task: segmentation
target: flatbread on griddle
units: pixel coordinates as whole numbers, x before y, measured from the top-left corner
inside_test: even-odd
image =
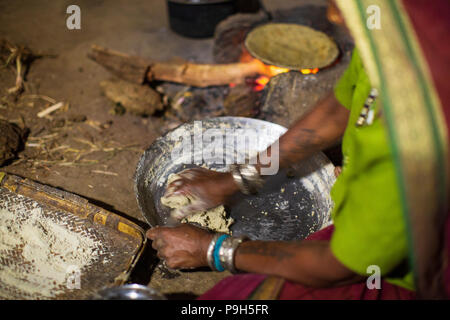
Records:
[[[245,44],[249,52],[256,58],[267,64],[290,69],[305,69],[322,68],[331,64],[337,57],[339,53],[338,47],[334,41],[324,33],[303,25],[283,23],[270,23],[256,27],[246,37]]]

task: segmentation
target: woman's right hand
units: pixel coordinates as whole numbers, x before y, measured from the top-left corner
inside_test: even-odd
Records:
[[[195,200],[186,206],[173,211],[172,215],[175,219],[179,220],[195,212],[204,211],[222,204],[233,194],[239,190],[230,172],[224,173],[206,169],[197,166],[196,168],[188,169],[178,173],[179,179],[173,181],[169,184],[164,196],[167,197],[179,195],[187,196]]]

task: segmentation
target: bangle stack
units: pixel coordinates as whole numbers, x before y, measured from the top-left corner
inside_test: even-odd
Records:
[[[207,257],[208,265],[212,270],[222,272],[227,270],[233,273],[237,272],[234,265],[234,258],[237,247],[244,241],[248,240],[248,238],[244,236],[240,237],[231,237],[226,234],[215,234],[208,248],[207,253]]]
[[[207,261],[209,266],[212,270],[217,271],[216,267],[215,266],[214,256],[214,252],[218,238],[222,236],[227,236],[227,235],[222,233],[218,233],[214,235],[208,247],[207,254]]]

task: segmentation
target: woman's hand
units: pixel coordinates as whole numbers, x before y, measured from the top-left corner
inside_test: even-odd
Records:
[[[185,170],[179,173],[180,178],[169,184],[164,196],[167,197],[179,195],[183,195],[195,200],[185,207],[177,209],[172,215],[179,220],[195,212],[202,211],[216,207],[224,203],[228,197],[239,190],[239,189],[230,173],[223,173],[198,167]]]
[[[189,224],[182,224],[175,227],[155,227],[147,231],[147,237],[153,241],[152,246],[157,252],[157,256],[166,262],[167,267],[175,269],[190,269],[204,266],[208,266],[207,257],[207,249],[213,237],[213,234],[205,230]]]

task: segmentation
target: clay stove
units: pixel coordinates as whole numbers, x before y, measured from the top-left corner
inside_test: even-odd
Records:
[[[182,85],[171,83],[161,83],[161,89],[174,103],[171,115],[184,122],[210,117],[223,116],[241,116],[258,118],[273,122],[287,127],[294,121],[310,110],[324,95],[332,89],[339,78],[348,65],[354,45],[351,37],[344,29],[330,23],[327,19],[325,6],[306,5],[297,8],[267,13],[247,14],[237,14],[229,17],[217,26],[214,38],[213,56],[216,63],[248,62],[255,58],[251,56],[245,48],[244,41],[247,34],[254,28],[259,25],[270,22],[295,23],[308,26],[316,30],[323,32],[332,38],[339,47],[340,53],[335,62],[323,69],[306,69],[293,71],[275,66],[265,65],[262,74],[254,77],[250,77],[242,84],[231,83],[227,86],[222,86],[203,88],[187,88]]]

